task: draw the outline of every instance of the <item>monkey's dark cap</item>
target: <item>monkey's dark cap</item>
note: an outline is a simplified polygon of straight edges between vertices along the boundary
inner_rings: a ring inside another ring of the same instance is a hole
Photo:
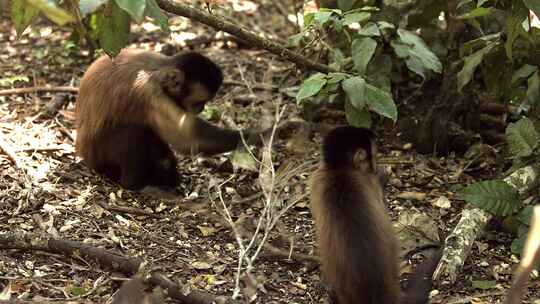
[[[323,141],[323,145],[322,149],[324,162],[327,166],[332,168],[352,165],[354,154],[359,149],[364,149],[368,154],[368,159],[372,159],[371,150],[372,143],[375,139],[375,135],[371,130],[349,126],[335,128],[326,135]]]
[[[205,86],[211,93],[215,94],[223,83],[223,74],[221,68],[209,58],[196,52],[185,52],[175,56],[178,67],[185,73],[188,80],[199,82]]]

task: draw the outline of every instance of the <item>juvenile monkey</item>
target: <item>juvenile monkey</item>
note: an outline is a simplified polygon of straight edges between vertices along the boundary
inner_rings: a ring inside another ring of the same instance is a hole
[[[330,286],[334,303],[345,304],[420,304],[426,303],[431,286],[431,275],[437,265],[440,255],[421,264],[413,275],[403,295],[400,291],[398,261],[398,242],[385,206],[383,202],[383,190],[376,172],[376,150],[374,133],[366,129],[351,127],[340,127],[333,130],[323,139],[322,158],[320,166],[311,177],[310,185],[311,193],[311,208],[315,224],[319,252],[322,262],[321,269],[323,278]]]
[[[166,56],[155,52],[132,49],[125,49],[113,59],[105,55],[97,59],[86,71],[81,81],[75,109],[77,130],[76,149],[78,154],[89,167],[117,182],[127,189],[139,189],[147,185],[173,187],[178,184],[179,178],[176,159],[170,147],[182,153],[194,153],[215,154],[234,150],[241,141],[240,131],[221,128],[208,123],[197,116],[204,108],[205,103],[212,99],[222,84],[223,76],[221,69],[208,58],[200,54],[192,52],[181,53],[174,56]],[[260,139],[258,132],[245,131],[244,135],[251,144]]]

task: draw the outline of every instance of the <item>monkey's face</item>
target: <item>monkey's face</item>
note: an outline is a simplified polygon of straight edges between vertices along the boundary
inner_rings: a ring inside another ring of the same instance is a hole
[[[198,82],[188,83],[186,89],[184,90],[185,94],[182,100],[182,107],[188,112],[192,113],[197,114],[203,111],[206,103],[214,97],[214,96],[205,86]]]

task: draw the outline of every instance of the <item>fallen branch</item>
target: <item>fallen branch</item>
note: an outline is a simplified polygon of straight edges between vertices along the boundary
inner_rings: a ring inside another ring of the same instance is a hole
[[[297,53],[292,51],[273,41],[264,38],[233,23],[226,20],[220,19],[201,10],[193,8],[188,5],[177,2],[172,2],[168,0],[157,0],[158,5],[164,10],[175,15],[182,16],[207,25],[235,36],[244,41],[252,46],[264,49],[282,58],[284,58],[302,67],[325,73],[338,71],[329,66],[313,61]]]
[[[445,246],[441,260],[434,274],[434,279],[439,280],[446,277],[452,284],[456,281],[459,271],[464,264],[473,245],[475,240],[479,238],[488,222],[493,216],[489,213],[477,208],[464,209],[460,220],[452,232],[445,240]],[[528,166],[516,171],[503,180],[508,184],[518,189],[519,193],[525,193],[531,189],[536,183],[539,168]]]
[[[116,213],[130,214],[137,215],[146,216],[156,218],[161,218],[161,216],[157,214],[144,210],[138,208],[123,206],[111,205],[102,200],[97,200],[96,203],[104,209],[111,212]]]
[[[143,260],[138,258],[131,258],[80,242],[55,239],[46,236],[31,234],[21,234],[8,233],[4,234],[0,234],[0,250],[14,249],[27,251],[32,250],[37,250],[69,256],[74,255],[81,256],[96,260],[100,265],[131,276],[138,272]],[[181,286],[167,278],[166,276],[158,272],[153,271],[148,281],[167,290],[167,294],[172,298],[188,304],[202,304],[221,303],[225,301],[224,299],[203,291],[188,288]]]
[[[78,89],[77,87],[67,86],[60,86],[56,87],[30,87],[20,88],[8,89],[0,90],[0,96],[26,94],[42,92],[67,92],[76,94],[78,93]]]

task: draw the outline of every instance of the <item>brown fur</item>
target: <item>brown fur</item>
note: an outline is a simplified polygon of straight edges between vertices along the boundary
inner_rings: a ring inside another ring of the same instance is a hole
[[[134,278],[130,280],[125,282],[116,294],[111,304],[155,304],[164,303],[163,299],[150,293],[145,292],[145,286],[143,282],[140,278]]]
[[[383,191],[380,180],[376,173],[376,152],[373,134],[368,130],[351,127],[341,127],[333,130],[325,138],[323,144],[323,159],[320,166],[311,177],[310,185],[311,191],[311,208],[315,224],[319,254],[322,260],[321,271],[324,279],[330,286],[335,302],[341,304],[370,304],[425,303],[431,284],[430,277],[435,267],[431,264],[422,264],[423,268],[417,273],[413,273],[411,296],[407,294],[400,298],[398,259],[398,243],[383,200]],[[429,285],[424,277],[429,277]]]
[[[183,153],[200,153],[213,154],[234,150],[240,141],[240,132],[216,127],[200,119],[196,114],[204,108],[204,103],[212,98],[221,84],[222,78],[221,70],[208,59],[203,60],[199,67],[189,62],[193,55],[179,55],[171,57],[152,52],[130,49],[126,49],[113,59],[103,56],[96,60],[87,70],[81,81],[76,107],[77,136],[76,147],[78,153],[89,167],[121,183],[124,187],[136,189],[146,185],[157,185],[174,186],[177,182],[176,160],[168,145]],[[178,67],[183,63],[188,72]]]

